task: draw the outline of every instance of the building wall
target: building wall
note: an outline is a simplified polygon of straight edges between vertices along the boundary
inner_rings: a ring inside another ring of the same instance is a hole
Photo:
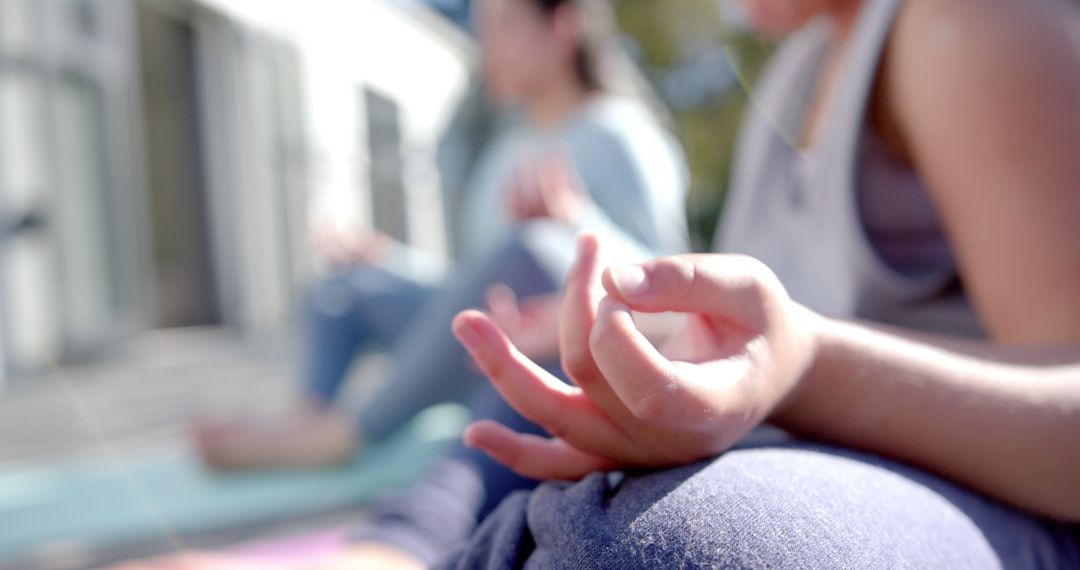
[[[141,246],[134,233],[138,199],[131,158],[138,154],[127,116],[132,103],[127,12],[119,1],[0,0],[0,257],[0,350],[3,370],[36,371],[62,360],[97,353],[130,331],[138,319],[139,292],[135,279]]]
[[[405,236],[410,243],[439,257],[447,251],[435,157],[437,145],[468,82],[473,48],[457,30],[422,8],[407,10],[374,0],[345,3],[333,0],[292,1],[206,0],[202,3],[224,19],[207,18],[204,88],[218,91],[204,98],[214,107],[206,109],[213,125],[224,125],[234,118],[232,140],[268,140],[266,136],[250,132],[273,127],[259,117],[259,109],[273,106],[265,95],[274,91],[257,87],[276,71],[298,85],[296,98],[285,106],[299,102],[304,141],[302,175],[309,200],[293,200],[311,206],[306,216],[310,223],[370,226],[376,225],[371,185],[372,171],[367,102],[369,90],[397,107],[404,189]],[[220,186],[247,188],[217,210],[231,213],[216,225],[223,236],[239,217],[232,214],[247,209],[273,209],[258,194],[274,177],[270,160],[241,143],[246,160],[228,158],[227,148],[211,152],[218,161],[245,165],[232,173],[241,179],[227,183],[223,173]],[[239,231],[237,242],[221,246],[234,261],[227,266],[249,266],[235,278],[265,281],[265,274],[281,272],[272,265],[280,246],[268,247],[273,228],[248,226]],[[237,311],[231,318],[246,324],[248,329],[272,329],[284,316],[271,308],[283,306],[282,296],[296,297],[294,292],[234,283],[223,288],[254,295],[227,303]],[[232,109],[220,92],[235,92],[238,104],[249,107]],[[302,281],[311,267],[293,270],[292,275]],[[297,261],[311,257],[295,250]],[[266,220],[273,216],[257,215],[251,220]],[[221,142],[230,136],[210,136]]]
[[[385,222],[371,204],[398,204],[402,238],[439,257],[446,247],[435,154],[442,134],[469,80],[474,48],[454,27],[421,8],[404,8],[369,0],[0,0],[0,289],[0,370],[19,373],[39,371],[80,355],[96,356],[145,329],[186,324],[221,324],[250,336],[282,334],[294,324],[298,296],[318,268],[307,245],[309,223],[370,224]],[[387,101],[374,114],[382,126],[390,112],[399,145],[375,137],[383,157],[397,149],[402,195],[379,201],[371,195],[373,170],[368,101]],[[149,20],[164,25],[149,36],[138,32]],[[192,276],[205,264],[205,277]]]

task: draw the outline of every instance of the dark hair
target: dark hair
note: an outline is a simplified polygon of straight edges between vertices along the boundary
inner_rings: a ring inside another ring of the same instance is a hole
[[[606,79],[606,70],[608,54],[615,39],[613,16],[609,4],[604,0],[530,0],[547,15],[552,16],[561,6],[570,5],[577,9],[581,21],[582,37],[575,56],[575,67],[578,78],[587,91],[600,91],[609,89]]]

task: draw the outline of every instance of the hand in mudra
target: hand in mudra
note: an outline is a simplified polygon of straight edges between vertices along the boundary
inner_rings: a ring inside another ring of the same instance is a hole
[[[666,258],[631,266],[602,270],[595,236],[580,238],[578,260],[567,280],[559,320],[562,364],[576,385],[570,387],[541,369],[518,351],[490,318],[476,311],[463,312],[454,322],[454,332],[506,400],[527,418],[546,428],[552,439],[515,433],[494,422],[478,422],[467,429],[466,440],[522,475],[543,479],[577,479],[594,471],[630,467],[667,467],[692,462],[724,452],[774,412],[796,388],[813,355],[813,314],[791,301],[775,276],[760,262],[737,255],[689,255]],[[646,313],[676,312],[689,314],[684,330],[657,350],[636,327],[631,311]]]

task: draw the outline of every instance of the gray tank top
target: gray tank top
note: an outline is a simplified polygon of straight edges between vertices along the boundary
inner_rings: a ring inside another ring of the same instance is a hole
[[[982,330],[961,289],[953,257],[922,180],[910,168],[894,160],[867,125],[866,113],[882,53],[901,0],[865,0],[833,91],[814,148],[805,153],[795,143],[801,137],[829,45],[831,21],[814,21],[782,44],[752,97],[737,148],[731,190],[719,231],[716,251],[749,254],[767,263],[783,281],[794,299],[824,314],[842,318],[860,318],[945,334],[981,337]]]

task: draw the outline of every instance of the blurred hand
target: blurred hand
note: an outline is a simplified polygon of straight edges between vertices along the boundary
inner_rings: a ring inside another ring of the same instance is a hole
[[[581,188],[567,159],[556,154],[547,158],[527,163],[519,167],[508,196],[508,206],[511,217],[517,221],[546,218],[564,222],[574,221],[588,204],[589,199],[585,190]]]
[[[503,284],[496,284],[488,290],[486,298],[488,311],[494,321],[520,352],[534,360],[544,360],[558,356],[559,344],[558,316],[559,312],[559,297],[553,294],[528,298],[519,302],[513,290]]]
[[[383,259],[393,240],[389,237],[375,230],[363,229],[356,226],[343,227],[332,224],[324,224],[316,227],[312,233],[312,245],[316,252],[335,265],[345,265],[359,263],[375,264]]]
[[[466,441],[522,475],[544,479],[578,479],[591,472],[618,468],[675,466],[713,456],[727,450],[778,408],[797,386],[813,355],[814,315],[791,301],[774,275],[762,264],[750,258],[720,255],[692,255],[672,257],[601,272],[595,236],[581,237],[578,258],[566,285],[560,315],[560,344],[563,366],[578,386],[567,386],[523,356],[490,318],[473,310],[458,315],[453,331],[512,407],[556,436],[550,439],[516,433],[494,422],[477,422],[466,431]],[[686,328],[658,350],[637,330],[630,310],[643,313],[688,312]]]

